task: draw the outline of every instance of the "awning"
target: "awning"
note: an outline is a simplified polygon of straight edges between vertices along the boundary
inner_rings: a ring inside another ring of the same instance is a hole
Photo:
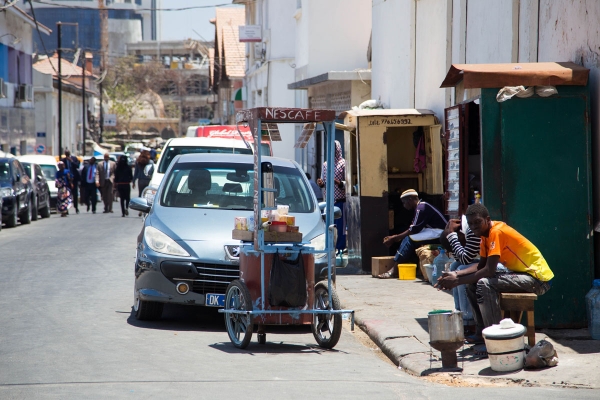
[[[538,63],[517,63],[495,64],[452,64],[440,88],[454,87],[463,80],[465,88],[498,88],[508,86],[550,86],[569,85],[586,86],[590,70],[571,62],[540,62]]]

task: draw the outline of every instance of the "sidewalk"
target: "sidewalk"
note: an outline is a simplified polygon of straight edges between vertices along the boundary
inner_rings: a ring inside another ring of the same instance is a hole
[[[382,280],[374,278],[369,275],[354,275],[360,271],[353,271],[348,268],[337,268],[337,292],[344,309],[355,309],[355,322],[391,360],[402,369],[417,376],[439,375],[441,368],[440,353],[429,346],[428,320],[428,312],[435,309],[451,309],[455,306],[451,293],[435,290],[431,285],[420,280],[406,281],[394,279]],[[591,340],[586,329],[579,330],[560,330],[536,331],[536,342],[543,339],[550,341],[558,353],[559,363],[556,367],[537,370],[521,370],[509,373],[491,371],[489,359],[475,358],[470,345],[466,345],[458,351],[458,367],[463,369],[462,374],[454,372],[458,381],[469,382],[476,380],[486,380],[490,383],[504,382],[526,386],[549,386],[587,388],[600,388],[600,341]]]

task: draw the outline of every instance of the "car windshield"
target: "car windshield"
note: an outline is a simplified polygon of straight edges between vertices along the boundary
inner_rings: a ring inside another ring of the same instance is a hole
[[[159,173],[165,173],[171,162],[176,156],[181,154],[206,153],[231,154],[252,154],[251,149],[243,148],[221,147],[197,146],[174,146],[172,147],[167,147],[162,151],[160,164],[158,170]]]
[[[10,181],[11,177],[10,167],[9,163],[3,162],[4,163],[0,163],[0,181]]]
[[[161,198],[161,205],[167,207],[194,208],[211,208],[245,210],[253,210],[253,181],[254,173],[252,164],[236,164],[227,161],[226,163],[180,163],[173,168],[168,176]],[[311,213],[314,209],[310,188],[306,184],[302,173],[296,168],[274,166],[275,198],[277,205],[288,205],[291,213]]]
[[[56,173],[57,171],[57,167],[53,165],[40,165],[43,174],[46,179],[46,180],[50,180],[54,181],[55,179]]]

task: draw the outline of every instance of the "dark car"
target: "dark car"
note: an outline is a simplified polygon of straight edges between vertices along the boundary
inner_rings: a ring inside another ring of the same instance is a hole
[[[30,224],[33,207],[32,207],[34,195],[33,186],[30,179],[21,163],[16,158],[0,158],[0,193],[3,199],[2,212],[2,222],[6,223],[7,227],[13,227],[17,225],[17,220],[20,220],[21,224]]]
[[[46,218],[50,217],[51,207],[49,186],[40,165],[34,163],[22,162],[22,164],[33,185],[34,195],[35,200],[32,205],[31,219],[36,221],[39,213],[42,218]]]

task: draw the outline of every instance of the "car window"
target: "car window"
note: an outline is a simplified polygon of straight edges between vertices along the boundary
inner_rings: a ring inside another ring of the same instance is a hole
[[[170,146],[162,150],[158,173],[165,173],[171,162],[177,155],[184,154],[204,153],[231,154],[252,154],[251,149],[243,148],[221,147],[197,146]]]
[[[211,208],[245,210],[253,210],[254,199],[253,190],[253,166],[249,164],[215,163],[178,163],[166,178],[166,182],[161,198],[161,205],[168,207],[195,208]],[[310,189],[305,183],[302,173],[296,168],[274,166],[274,178],[276,193],[276,204],[281,205],[289,205],[290,212],[297,213],[311,213],[314,209]]]
[[[40,166],[41,168],[44,176],[47,180],[51,180],[54,181],[55,179],[56,174],[57,170],[57,167],[53,165],[42,165]]]
[[[1,164],[0,162],[0,181],[10,181],[11,179],[10,165],[6,162],[2,162]]]
[[[13,180],[17,181],[18,179],[18,177],[17,177],[21,172],[19,168],[18,163],[15,159],[13,162],[13,166],[12,170]]]
[[[37,176],[42,175],[42,173],[39,165],[35,165],[35,176],[37,181]]]
[[[23,164],[22,164],[24,168],[27,175],[31,178],[32,176],[32,170],[31,172],[32,165],[30,164],[25,163]]]

